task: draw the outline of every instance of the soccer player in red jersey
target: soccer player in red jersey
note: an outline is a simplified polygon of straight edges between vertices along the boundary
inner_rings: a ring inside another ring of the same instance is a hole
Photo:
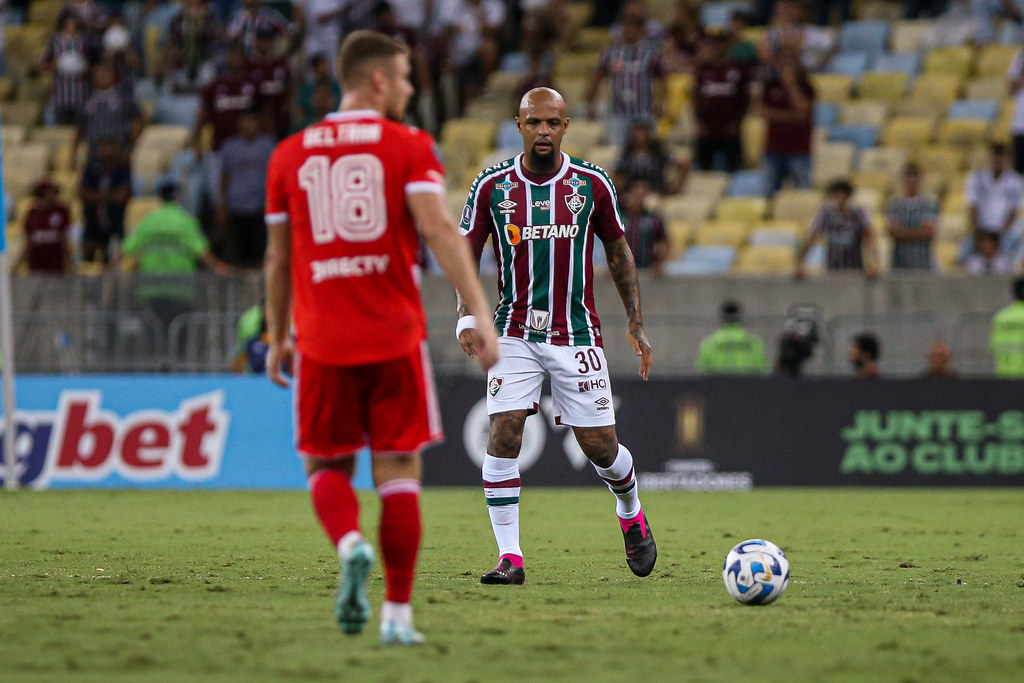
[[[267,371],[272,382],[287,387],[285,373],[290,365],[294,376],[298,449],[304,459],[315,514],[338,551],[341,569],[334,613],[344,633],[361,633],[371,613],[365,585],[375,554],[359,530],[358,503],[351,486],[356,452],[368,444],[372,452],[373,477],[382,503],[379,532],[386,591],[381,620],[381,643],[410,646],[424,640],[413,627],[410,600],[421,531],[419,504],[421,448],[442,437],[438,406],[425,341],[425,316],[418,289],[418,229],[472,312],[485,317],[490,310],[473,268],[468,247],[460,236],[444,202],[444,172],[429,134],[401,124],[412,90],[408,52],[404,44],[376,32],[356,31],[347,37],[339,52],[338,74],[345,94],[339,111],[279,143],[271,159],[267,177],[266,317],[269,340]],[[480,366],[487,370],[499,356],[494,332],[482,329],[474,338]],[[289,336],[289,312],[294,316],[295,344]]]
[[[643,328],[640,291],[634,259],[625,237],[614,185],[604,169],[560,151],[560,144],[569,126],[564,100],[558,92],[542,86],[524,94],[516,121],[524,142],[524,153],[481,171],[471,187],[460,225],[478,260],[489,236],[499,265],[499,302],[493,320],[503,357],[488,373],[487,400],[491,432],[482,470],[484,491],[499,555],[498,565],[480,577],[484,584],[521,584],[526,580],[519,537],[519,496],[521,484],[517,460],[527,417],[537,412],[544,377],[549,375],[557,422],[571,427],[580,446],[617,499],[616,512],[624,538],[627,566],[638,576],[650,575],[657,557],[656,544],[638,495],[631,452],[617,440],[611,389],[593,291],[593,250],[598,239],[604,246],[608,267],[627,312],[630,344],[640,360],[639,374],[646,381],[652,362],[651,347]],[[462,308],[456,334],[465,352],[472,357],[476,352],[473,330],[490,327]]]

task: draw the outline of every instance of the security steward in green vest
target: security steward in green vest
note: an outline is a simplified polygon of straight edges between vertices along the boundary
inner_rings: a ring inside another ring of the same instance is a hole
[[[738,302],[730,300],[723,303],[721,307],[722,326],[701,342],[696,369],[702,374],[729,375],[751,375],[764,374],[767,367],[764,345],[760,338],[746,331],[741,325],[741,307]]]
[[[1013,283],[1013,294],[1015,301],[995,314],[992,323],[990,346],[995,359],[995,375],[1000,378],[1024,378],[1024,278],[1018,278]]]

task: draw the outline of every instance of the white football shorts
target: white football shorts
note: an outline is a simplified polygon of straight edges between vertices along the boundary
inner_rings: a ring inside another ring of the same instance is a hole
[[[550,376],[555,423],[579,427],[599,427],[615,425],[613,400],[605,356],[602,348],[594,346],[558,346],[508,337],[498,337],[502,358],[488,373],[487,392],[488,414],[517,410],[528,410],[532,415],[539,407],[544,376]]]

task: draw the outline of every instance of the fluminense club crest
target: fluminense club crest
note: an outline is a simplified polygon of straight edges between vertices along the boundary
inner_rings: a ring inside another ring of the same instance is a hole
[[[578,214],[583,208],[585,204],[585,198],[581,195],[575,194],[565,195],[564,199],[567,207],[573,214]]]
[[[495,397],[500,390],[500,389],[504,380],[500,377],[492,377],[488,384],[488,391],[491,396]]]

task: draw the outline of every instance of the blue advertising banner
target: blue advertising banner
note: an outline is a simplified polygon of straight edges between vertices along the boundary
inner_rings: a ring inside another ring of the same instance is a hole
[[[59,488],[84,487],[305,488],[305,477],[294,447],[291,392],[274,387],[264,377],[129,375],[123,376],[21,376],[17,381],[18,400],[16,449],[20,485],[31,488]],[[361,461],[355,484],[362,489],[372,487],[368,463]]]

